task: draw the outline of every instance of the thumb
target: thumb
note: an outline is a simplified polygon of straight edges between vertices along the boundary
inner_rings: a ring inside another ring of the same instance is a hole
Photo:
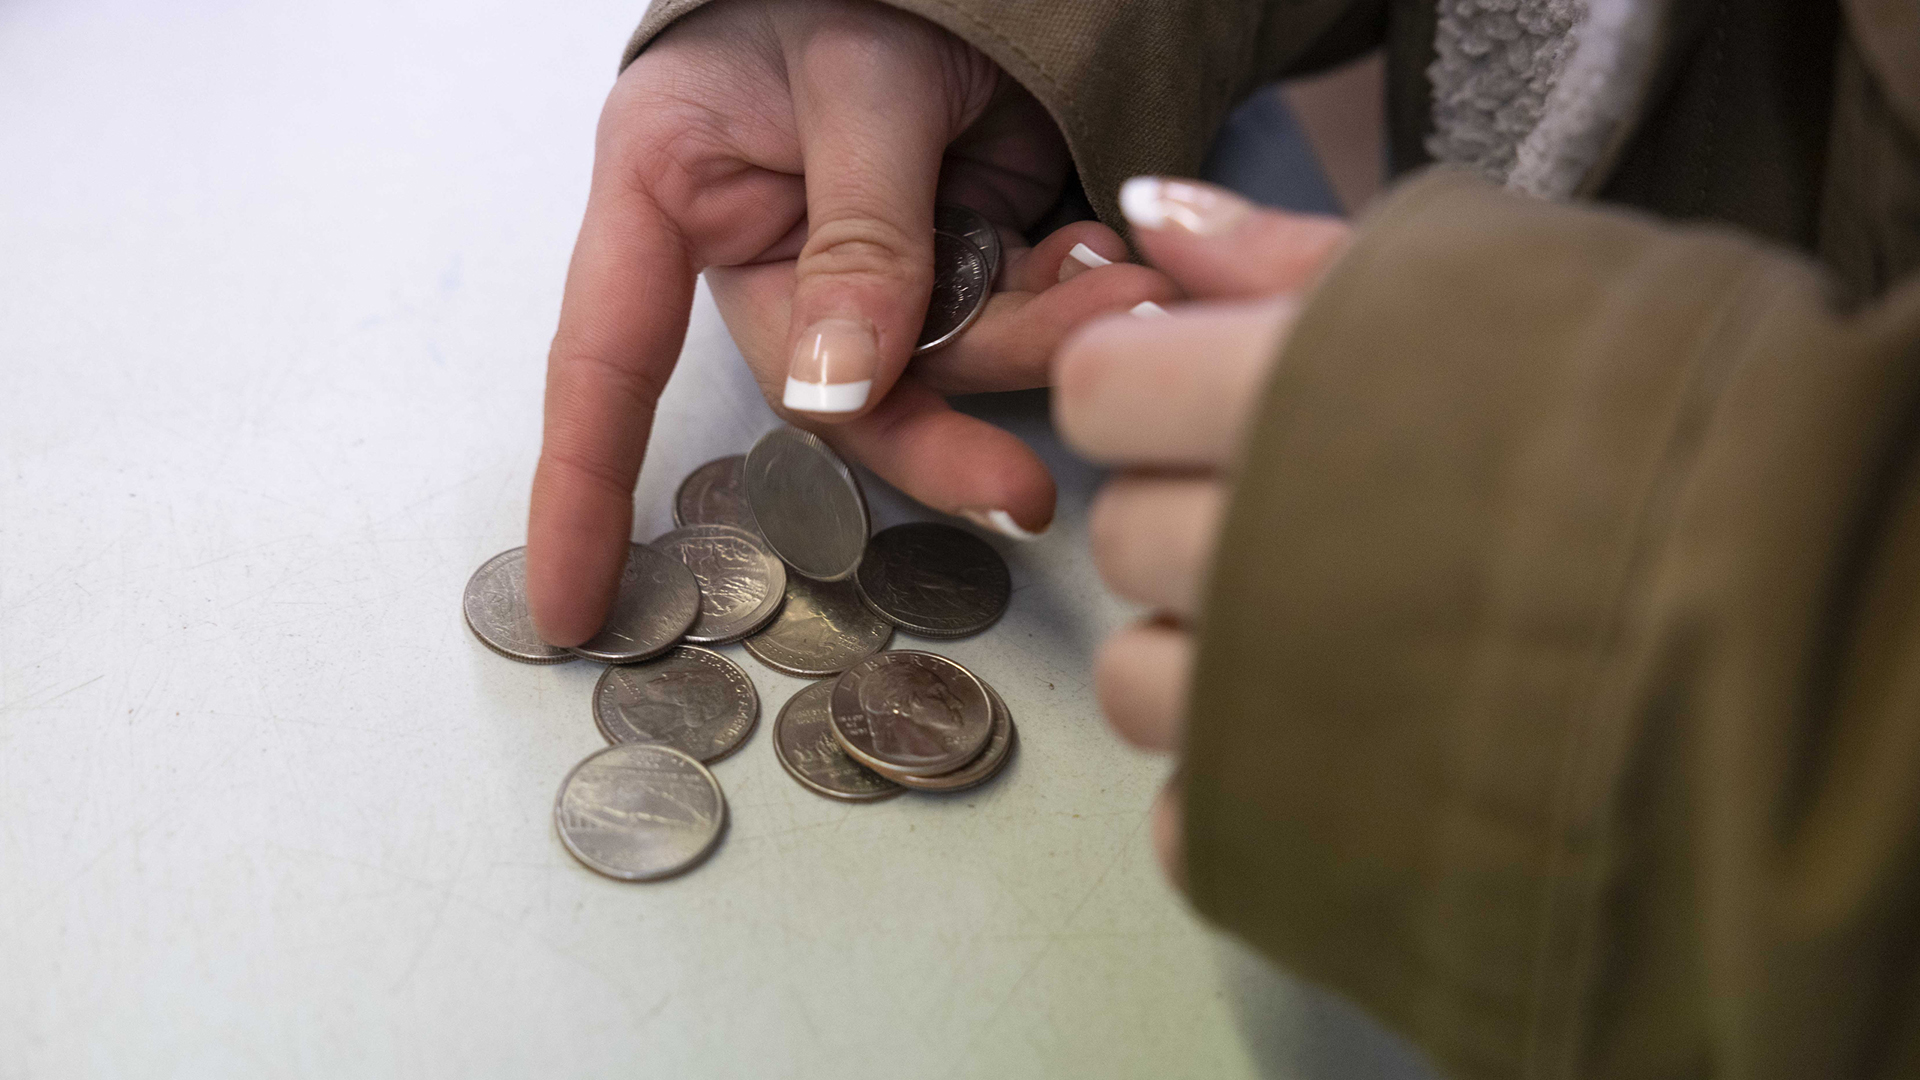
[[[783,406],[831,423],[861,414],[884,397],[905,366],[917,340],[932,285],[934,198],[951,120],[931,52],[912,43],[889,42],[880,47],[861,33],[825,28],[814,35],[792,69],[794,105],[807,192],[807,239],[797,260],[788,345],[790,361]]]
[[[1311,284],[1347,243],[1352,230],[1343,219],[1262,208],[1221,187],[1192,180],[1139,175],[1122,184],[1119,201],[1137,243],[1152,264],[1169,275],[1194,298],[1252,298],[1297,291]]]

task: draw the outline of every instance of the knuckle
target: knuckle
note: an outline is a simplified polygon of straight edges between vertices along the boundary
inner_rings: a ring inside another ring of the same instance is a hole
[[[895,224],[873,216],[846,216],[810,223],[808,238],[802,249],[800,260],[804,272],[848,276],[871,276],[898,282],[931,277],[931,266],[915,256],[919,247]]]
[[[1131,543],[1126,510],[1126,493],[1117,481],[1106,484],[1095,498],[1089,512],[1088,524],[1089,546],[1096,569],[1109,588],[1124,595],[1127,590]]]

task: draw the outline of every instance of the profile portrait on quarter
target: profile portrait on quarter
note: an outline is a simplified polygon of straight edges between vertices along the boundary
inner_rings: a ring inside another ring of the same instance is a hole
[[[973,789],[991,780],[1002,772],[1010,761],[1017,739],[1017,730],[1008,707],[994,688],[983,681],[993,705],[993,729],[987,745],[975,759],[952,772],[931,776],[918,776],[902,773],[889,775],[889,779],[915,791],[950,793]]]
[[[771,620],[783,601],[787,576],[783,562],[771,553],[756,534],[730,525],[690,525],[677,528],[654,539],[649,546],[681,561],[695,575],[700,591],[700,609],[693,626],[686,631],[685,640],[698,644],[731,643],[756,631]]]
[[[683,563],[644,544],[629,544],[629,558],[624,566],[614,601],[600,631],[586,642],[571,649],[577,655],[611,664],[635,663],[655,656],[676,644],[694,623],[701,607],[698,581]]]
[[[556,828],[567,850],[591,870],[616,879],[634,881],[654,880],[677,874],[700,862],[718,843],[726,818],[726,803],[718,783],[704,766],[677,748],[633,742],[611,746],[584,758],[564,779],[553,809]]]
[[[491,650],[509,659],[531,664],[555,664],[575,659],[569,650],[545,643],[535,630],[526,596],[526,577],[525,546],[504,551],[483,563],[470,577],[463,594],[463,613],[468,626],[478,639]]]
[[[863,599],[891,622],[910,633],[928,637],[951,638],[978,633],[999,620],[1011,598],[1011,576],[1004,560],[987,542],[962,529],[940,523],[922,522],[896,525],[873,536],[856,577]]]
[[[891,651],[868,658],[839,676],[830,700],[831,718],[837,741],[855,760],[889,772],[930,775],[953,771],[978,756],[990,737],[993,707],[983,685],[968,670],[943,656],[915,651]]]
[[[681,645],[655,659],[641,664],[608,667],[595,685],[592,701],[595,723],[610,743],[649,743],[676,747],[708,765],[730,754],[747,740],[759,717],[759,698],[748,675],[725,657],[705,649]]]

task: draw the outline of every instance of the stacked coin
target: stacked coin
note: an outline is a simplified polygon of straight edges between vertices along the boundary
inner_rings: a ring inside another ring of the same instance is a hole
[[[957,791],[977,786],[996,776],[1009,762],[1016,735],[1011,714],[997,693],[968,669],[946,657],[922,651],[900,650],[877,654],[848,669],[835,681],[829,698],[830,735],[846,756],[896,784],[923,791]]]

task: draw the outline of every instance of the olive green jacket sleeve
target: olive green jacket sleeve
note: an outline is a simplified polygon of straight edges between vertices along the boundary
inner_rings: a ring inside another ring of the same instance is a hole
[[[1841,311],[1821,269],[1723,230],[1673,228],[1624,212],[1569,208],[1512,196],[1458,173],[1433,172],[1404,187],[1378,210],[1302,312],[1252,433],[1212,575],[1191,702],[1185,814],[1189,888],[1199,908],[1283,962],[1371,1007],[1457,1077],[1867,1077],[1920,1075],[1920,413],[1920,283],[1909,280],[1869,307]]]

